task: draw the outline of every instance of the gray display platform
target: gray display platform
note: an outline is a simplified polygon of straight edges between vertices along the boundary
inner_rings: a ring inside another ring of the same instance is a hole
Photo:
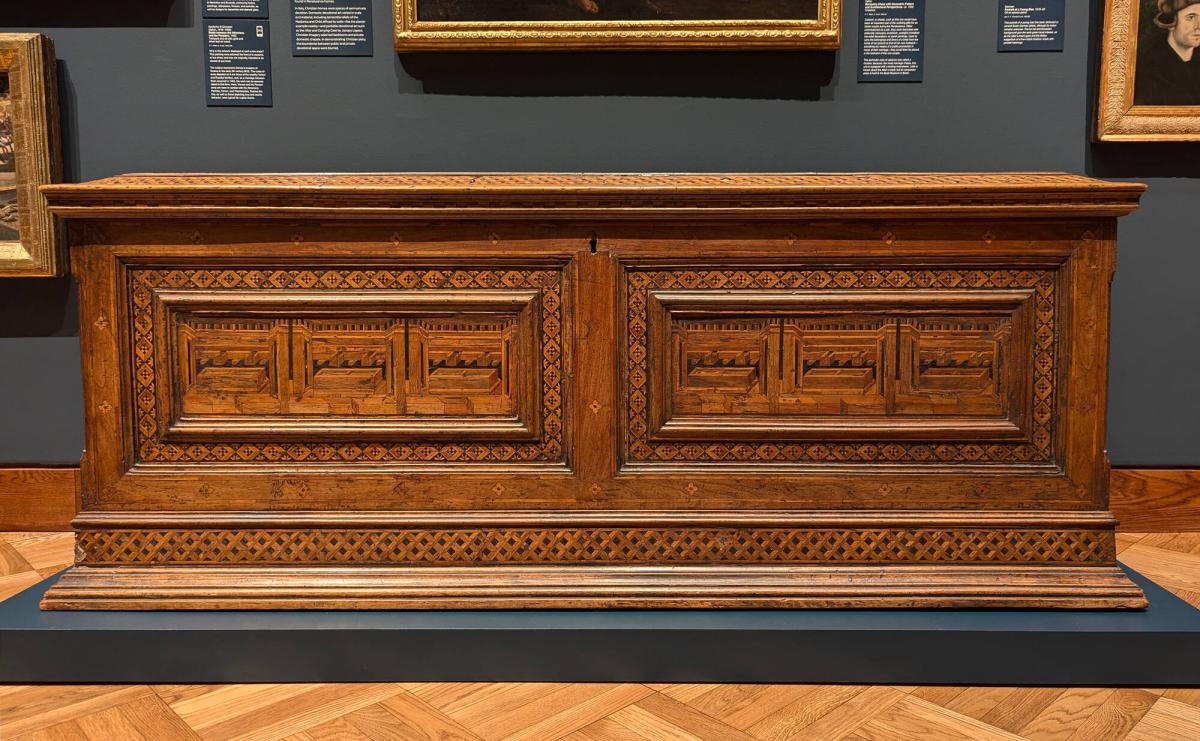
[[[0,682],[83,682],[162,683],[385,681],[576,681],[1068,685],[1200,685],[1200,612],[1133,571],[1151,603],[1144,611],[819,610],[535,611],[42,612],[37,602],[55,578],[50,578],[0,604]]]

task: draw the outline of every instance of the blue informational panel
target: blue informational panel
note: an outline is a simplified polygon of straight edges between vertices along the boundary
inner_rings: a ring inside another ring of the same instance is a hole
[[[373,56],[372,27],[372,9],[371,0],[292,0],[292,38],[293,56]]]
[[[925,0],[863,0],[860,15],[860,45],[858,82],[920,82],[923,78]]]
[[[269,22],[265,20],[243,19],[225,20],[208,20],[204,21],[206,85],[207,101],[208,106],[272,106]]]
[[[1064,51],[1065,0],[1000,0],[997,39],[997,50],[1001,52],[1028,51]]]
[[[269,5],[268,0],[202,0],[203,18],[246,18],[265,19],[269,17]]]

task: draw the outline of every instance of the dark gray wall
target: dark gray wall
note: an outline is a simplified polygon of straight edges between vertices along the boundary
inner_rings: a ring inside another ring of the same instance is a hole
[[[89,179],[130,171],[257,171],[512,170],[683,171],[1059,170],[1150,182],[1143,209],[1122,223],[1120,264],[1114,294],[1109,450],[1114,464],[1200,466],[1200,294],[1193,288],[1199,271],[1200,145],[1091,145],[1088,140],[1100,12],[1096,0],[1069,0],[1065,53],[996,54],[996,0],[929,0],[925,83],[860,85],[854,81],[859,0],[847,0],[842,52],[797,54],[433,55],[399,57],[391,51],[389,0],[375,0],[375,56],[371,58],[291,58],[288,0],[271,1],[274,109],[205,108],[198,0],[144,0],[116,3],[41,0],[3,13],[5,20],[52,36],[59,56],[68,179]],[[7,281],[0,283],[0,463],[75,461],[82,445],[78,344],[74,299],[68,281]]]

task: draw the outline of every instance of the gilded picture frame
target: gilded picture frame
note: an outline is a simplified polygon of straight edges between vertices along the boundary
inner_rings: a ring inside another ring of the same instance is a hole
[[[611,12],[598,12],[612,7],[607,0],[560,0],[564,6],[585,10],[573,15],[595,15],[595,19],[480,19],[479,10],[488,0],[393,0],[395,46],[399,52],[424,51],[634,50],[700,49],[719,50],[760,49],[837,49],[840,43],[842,0],[790,0],[806,7],[805,17],[768,19],[724,17],[651,19],[644,17],[613,18]],[[446,20],[446,8],[461,8],[465,6],[476,12],[471,20]],[[709,0],[709,6],[718,6],[718,16],[731,14],[719,8],[722,0]],[[789,0],[777,0],[780,14],[785,13]],[[496,5],[505,9],[533,7],[529,5]],[[428,12],[436,2],[439,13]],[[442,17],[431,21],[430,15]],[[494,0],[501,4],[509,0]]]
[[[0,277],[48,277],[62,275],[66,267],[59,234],[44,198],[39,190],[40,186],[62,180],[59,140],[59,122],[54,50],[50,40],[37,33],[1,33],[0,38],[0,182]]]
[[[1200,100],[1194,91],[1178,97],[1179,105],[1156,90],[1172,83],[1148,78],[1149,65],[1174,64],[1170,51],[1159,51],[1159,47],[1169,46],[1168,37],[1178,25],[1184,10],[1200,11],[1200,0],[1182,9],[1167,0],[1106,0],[1101,53],[1100,85],[1094,138],[1099,141],[1117,142],[1156,141],[1200,141]],[[1200,50],[1196,50],[1197,58],[1179,68],[1200,69]],[[1196,88],[1188,90],[1200,91],[1200,76],[1196,76]],[[1170,75],[1155,75],[1162,79]]]

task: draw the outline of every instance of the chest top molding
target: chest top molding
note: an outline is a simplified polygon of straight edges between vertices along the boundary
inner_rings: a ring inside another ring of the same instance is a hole
[[[801,219],[894,218],[978,218],[1117,217],[1133,211],[1146,186],[1139,183],[1109,182],[1066,173],[646,174],[548,173],[238,174],[130,174],[78,184],[59,184],[42,187],[54,214],[65,218],[144,217],[263,218],[314,215],[343,218],[514,218],[623,220],[645,218],[776,218]]]

